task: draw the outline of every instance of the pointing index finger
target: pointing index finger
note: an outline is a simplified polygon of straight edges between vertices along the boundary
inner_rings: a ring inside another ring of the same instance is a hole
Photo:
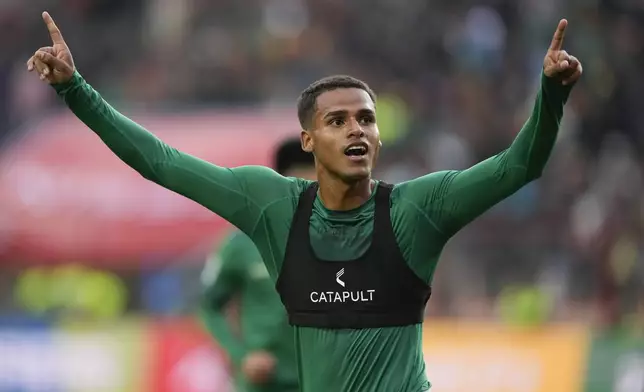
[[[42,17],[48,29],[51,39],[54,44],[59,44],[64,45],[65,43],[61,33],[59,29],[56,25],[54,21],[48,12],[43,12]]]
[[[549,49],[553,51],[558,51],[562,49],[563,45],[563,41],[565,36],[565,32],[568,22],[566,19],[562,19],[559,23],[552,39]]]

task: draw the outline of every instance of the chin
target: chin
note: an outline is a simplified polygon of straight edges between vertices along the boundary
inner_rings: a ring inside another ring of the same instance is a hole
[[[371,178],[371,168],[367,168],[363,168],[351,170],[341,173],[340,177],[341,177],[343,181],[348,182],[356,182],[367,179]]]

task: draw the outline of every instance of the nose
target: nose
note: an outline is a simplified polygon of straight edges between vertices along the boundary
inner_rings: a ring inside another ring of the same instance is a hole
[[[365,136],[365,133],[360,124],[356,121],[351,121],[351,126],[348,133],[348,138],[361,138]]]

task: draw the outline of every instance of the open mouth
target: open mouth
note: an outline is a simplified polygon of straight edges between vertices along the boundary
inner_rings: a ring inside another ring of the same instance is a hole
[[[349,157],[362,157],[366,155],[368,151],[368,146],[367,144],[363,142],[358,142],[360,143],[353,143],[348,146],[344,151],[344,154]]]

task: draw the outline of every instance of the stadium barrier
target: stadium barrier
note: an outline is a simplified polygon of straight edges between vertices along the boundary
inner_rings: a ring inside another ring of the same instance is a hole
[[[196,320],[175,320],[126,319],[112,325],[97,326],[70,324],[52,326],[40,323],[0,320],[0,392],[43,390],[54,392],[232,392],[228,366],[224,355],[202,329]],[[535,329],[512,328],[492,323],[441,321],[427,321],[424,329],[423,346],[429,376],[437,392],[614,392],[644,392],[644,339],[613,336],[592,336],[588,329],[577,325],[551,325]]]
[[[589,333],[585,328],[573,325],[555,325],[539,328],[514,328],[492,323],[459,322],[451,321],[432,321],[425,324],[423,342],[428,375],[436,391],[445,392],[568,392],[581,391]]]

